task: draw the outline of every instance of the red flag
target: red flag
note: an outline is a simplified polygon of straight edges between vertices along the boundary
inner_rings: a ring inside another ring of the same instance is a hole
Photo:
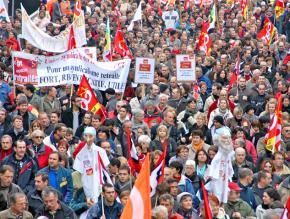
[[[68,46],[68,50],[72,50],[72,49],[76,48],[76,43],[73,27],[73,25],[71,25],[69,36]]]
[[[275,27],[267,16],[265,16],[264,24],[263,28],[260,32],[260,33],[257,34],[257,39],[260,40],[264,41],[267,45],[270,45],[273,39],[274,35],[276,31],[276,29]]]
[[[166,146],[162,154],[159,159],[155,165],[153,170],[150,175],[150,180],[151,190],[150,197],[154,196],[156,192],[156,188],[158,184],[159,184],[163,181],[164,175],[164,170],[166,158],[166,153],[167,149]]]
[[[282,126],[281,128],[282,118],[282,95],[280,92],[278,95],[278,99],[276,108],[275,113],[273,117],[269,126],[268,132],[265,137],[264,143],[266,144],[265,148],[273,153],[276,151],[280,151],[281,147],[281,134]]]
[[[98,101],[85,75],[83,75],[77,92],[77,95],[82,98],[82,100],[81,107],[85,110],[93,113],[96,114],[103,115],[101,116],[106,117],[106,115],[101,104]]]
[[[278,19],[284,14],[285,10],[285,5],[284,0],[276,0],[275,3],[275,13],[276,19]]]
[[[128,163],[131,169],[131,174],[134,175],[137,173],[139,173],[141,168],[141,165],[139,161],[139,157],[138,157],[135,145],[131,137],[131,133],[126,133],[127,137],[128,155]]]
[[[205,188],[204,183],[205,182],[201,181],[202,185],[201,183],[202,187],[202,191],[204,203],[205,218],[208,219],[212,219],[212,213],[210,207],[207,193]]]
[[[283,65],[287,65],[287,64],[290,60],[290,51],[289,49],[288,53],[284,59],[282,63]]]
[[[290,217],[290,197],[288,197],[286,204],[286,205],[282,214],[280,218],[281,219],[289,219]]]
[[[126,205],[120,218],[121,219],[151,219],[152,215],[151,214],[151,209],[150,188],[150,169],[149,154],[147,154],[143,165],[140,173],[137,178],[133,188],[130,194],[130,197]]]
[[[202,25],[201,34],[200,34],[197,46],[198,51],[203,51],[207,54],[205,55],[210,55],[211,47],[212,43],[212,39],[210,38],[207,30],[207,26],[205,22],[203,22]]]
[[[122,57],[127,56],[131,59],[133,58],[132,54],[124,39],[120,24],[119,20],[118,22],[118,26],[114,41],[114,48],[115,52],[116,52],[122,56]]]
[[[235,67],[235,72],[233,72],[229,83],[228,90],[229,91],[230,91],[234,83],[236,83],[239,75],[240,73],[240,55],[238,52],[237,59]]]
[[[82,11],[81,6],[81,1],[80,0],[76,0],[74,13],[74,17],[79,16],[81,13],[81,9]]]

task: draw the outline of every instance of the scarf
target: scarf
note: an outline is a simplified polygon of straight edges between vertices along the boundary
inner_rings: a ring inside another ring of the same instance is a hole
[[[207,166],[205,163],[201,168],[197,165],[197,174],[203,178],[204,178],[204,176]]]
[[[196,152],[202,149],[203,147],[204,141],[202,140],[201,139],[199,144],[192,144],[192,146],[195,152]]]

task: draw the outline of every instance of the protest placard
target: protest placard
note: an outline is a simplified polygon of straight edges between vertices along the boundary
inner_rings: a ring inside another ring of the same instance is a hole
[[[195,66],[195,57],[192,59],[190,59],[189,55],[176,55],[176,65],[177,77],[177,81],[196,81]]]
[[[153,84],[154,78],[154,70],[155,60],[150,58],[136,58],[135,77],[135,78],[134,82],[137,83],[149,84]]]

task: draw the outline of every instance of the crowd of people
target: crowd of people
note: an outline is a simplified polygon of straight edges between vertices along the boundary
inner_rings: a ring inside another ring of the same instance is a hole
[[[133,58],[125,90],[122,94],[109,87],[106,91],[95,90],[98,100],[104,107],[102,115],[95,115],[81,108],[82,99],[76,95],[77,86],[37,87],[30,84],[14,87],[13,80],[12,52],[19,49],[18,37],[21,33],[21,9],[16,9],[9,22],[2,18],[0,25],[0,100],[1,104],[0,113],[0,219],[15,218],[19,219],[42,218],[77,218],[85,214],[87,219],[115,219],[120,217],[127,202],[137,176],[128,164],[128,145],[135,146],[140,164],[146,155],[150,153],[151,171],[155,167],[162,153],[166,151],[163,181],[157,185],[156,192],[151,198],[153,219],[186,219],[205,218],[205,203],[200,195],[202,185],[212,181],[210,170],[215,168],[211,164],[223,146],[216,144],[215,135],[227,132],[231,138],[228,144],[233,152],[230,160],[233,171],[228,187],[226,202],[209,189],[208,196],[213,218],[246,218],[271,219],[280,218],[290,193],[290,62],[287,54],[290,48],[290,0],[284,0],[284,14],[276,18],[274,1],[253,0],[249,5],[246,18],[242,13],[240,1],[176,1],[80,0],[85,15],[87,46],[97,47],[97,60],[103,61],[106,20],[110,20],[111,35],[115,33],[119,20],[127,44],[133,54]],[[35,24],[51,36],[56,36],[72,22],[75,0],[40,1],[39,13],[34,17]],[[135,85],[134,78],[136,57],[150,57],[155,59],[154,83],[149,85]],[[179,54],[195,55],[196,65],[196,81],[188,82],[177,81],[175,56]],[[265,137],[279,104],[280,95],[282,99],[281,138],[279,150],[271,151],[266,145]],[[208,32],[213,42],[209,56],[197,48],[202,25],[210,20],[210,12],[216,3],[216,26]],[[265,16],[278,28],[270,46],[256,37],[263,27]],[[109,174],[111,183],[105,183],[100,191],[98,155]],[[21,51],[38,55],[52,55],[34,47],[27,41],[21,39]],[[132,31],[127,30],[139,4],[142,4],[142,23],[136,22]],[[113,60],[119,60],[124,57],[113,51]],[[238,77],[235,83],[230,80],[238,72]],[[235,64],[240,56],[239,67]]]

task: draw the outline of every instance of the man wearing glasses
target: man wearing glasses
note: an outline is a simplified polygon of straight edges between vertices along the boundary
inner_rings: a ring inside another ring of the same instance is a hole
[[[30,148],[34,152],[35,156],[35,160],[39,161],[38,162],[39,169],[42,169],[48,165],[48,159],[49,155],[53,150],[48,146],[43,143],[44,138],[44,134],[43,131],[39,130],[36,130],[32,132],[32,139],[33,143]]]

